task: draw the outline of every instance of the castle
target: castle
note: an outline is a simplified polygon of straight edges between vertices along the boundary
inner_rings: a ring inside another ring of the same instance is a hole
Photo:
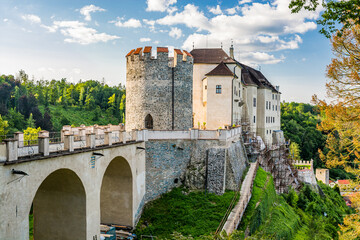
[[[193,128],[213,130],[242,125],[247,127],[247,131],[254,136],[260,136],[265,143],[269,145],[273,144],[273,138],[278,138],[280,127],[280,102],[281,94],[278,86],[274,87],[261,72],[234,60],[234,49],[231,45],[229,57],[222,48],[194,49],[190,52],[174,49],[174,57],[169,57],[169,49],[160,47],[156,49],[157,57],[153,56],[151,47],[133,49],[126,55],[127,69],[126,87],[127,91],[126,106],[126,130],[130,131],[134,129],[177,130],[186,130]]]

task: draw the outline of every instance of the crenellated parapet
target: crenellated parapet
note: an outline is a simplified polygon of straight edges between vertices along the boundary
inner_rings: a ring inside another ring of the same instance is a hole
[[[140,64],[137,62],[142,61],[146,63],[151,61],[152,63],[157,62],[161,63],[170,67],[180,67],[186,64],[193,64],[193,57],[190,53],[185,50],[181,51],[180,49],[174,49],[174,56],[172,57],[169,56],[169,49],[166,47],[157,47],[156,52],[156,56],[153,55],[152,47],[150,46],[143,47],[145,48],[140,47],[132,50],[126,55],[127,63],[131,65],[134,64]]]
[[[296,168],[301,169],[308,169],[312,170],[313,168],[313,160],[308,161],[300,160],[295,160],[297,161],[293,161],[293,164]]]

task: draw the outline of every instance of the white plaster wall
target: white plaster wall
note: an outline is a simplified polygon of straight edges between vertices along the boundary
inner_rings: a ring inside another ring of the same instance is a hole
[[[257,113],[257,109],[259,105],[258,101],[257,90],[257,86],[253,85],[247,85],[245,88],[245,98],[246,98],[245,102],[246,106],[246,110],[242,112],[244,113],[243,118],[248,120],[250,124],[250,131],[255,133],[256,131],[258,119]],[[256,98],[256,107],[254,107],[253,102],[253,98]],[[254,115],[255,117],[255,124],[254,121]]]
[[[28,216],[32,202],[37,190],[46,177],[56,170],[65,168],[73,171],[78,175],[84,186],[86,194],[87,230],[87,239],[92,240],[95,235],[99,240],[100,224],[100,192],[102,179],[108,165],[115,157],[120,156],[124,157],[128,162],[132,170],[133,182],[133,215],[135,221],[135,215],[142,200],[145,194],[145,152],[136,148],[137,146],[141,147],[145,147],[145,143],[136,143],[127,145],[98,150],[93,151],[104,154],[104,156],[96,160],[95,168],[91,168],[90,163],[92,152],[87,152],[62,156],[59,157],[21,163],[10,165],[0,166],[0,183],[1,187],[0,192],[0,240],[14,239],[21,240],[29,238],[29,225]],[[13,168],[26,172],[29,176],[24,177],[20,180],[18,175],[10,174]]]
[[[194,64],[193,67],[193,101],[194,123],[194,127],[198,127],[198,121],[202,126],[203,122],[207,122],[206,115],[206,104],[204,107],[203,100],[203,85],[202,81],[206,74],[208,73],[215,68],[218,64]]]
[[[259,121],[258,121],[257,125],[257,129],[258,135],[260,135],[266,143],[271,145],[273,142],[272,133],[276,130],[280,130],[280,95],[270,89],[266,88],[261,88],[263,89],[258,89],[258,95],[259,103],[257,111]],[[270,107],[266,108],[266,102],[270,103]],[[272,117],[275,121],[273,123],[271,120]],[[275,95],[278,95],[277,100]],[[268,118],[268,122],[267,123],[266,118]]]
[[[206,128],[210,130],[218,129],[219,127],[223,128],[227,125],[231,125],[231,96],[233,92],[232,89],[232,82],[233,76],[208,76],[207,80],[208,82],[207,93],[208,91],[207,104],[207,111],[206,113],[207,117]],[[221,85],[222,90],[220,95],[216,93],[216,85]]]

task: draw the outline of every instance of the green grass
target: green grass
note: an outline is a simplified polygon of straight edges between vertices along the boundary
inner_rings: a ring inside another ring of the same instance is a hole
[[[155,236],[159,239],[172,238],[171,234],[175,232],[179,233],[184,236],[191,236],[195,238],[215,232],[227,209],[231,201],[234,196],[235,192],[231,191],[227,191],[221,196],[209,193],[205,194],[203,191],[189,192],[184,188],[180,187],[174,189],[170,192],[163,195],[158,199],[146,204],[144,211],[136,228],[135,232],[139,237],[142,235],[151,235]],[[148,226],[145,225],[147,221]]]
[[[33,240],[33,232],[34,228],[33,230],[34,223],[33,214],[31,214],[33,213],[29,214],[29,239],[32,240]]]
[[[329,187],[319,182],[321,190],[318,194],[307,185],[304,186],[301,191],[297,193],[292,189],[289,194],[276,195],[273,180],[270,174],[259,168],[254,184],[253,195],[246,210],[239,228],[238,234],[248,229],[252,239],[294,239],[298,240],[327,239],[338,239],[339,224],[343,222],[343,215],[351,212],[340,195],[335,191]],[[244,239],[240,236],[238,239]]]

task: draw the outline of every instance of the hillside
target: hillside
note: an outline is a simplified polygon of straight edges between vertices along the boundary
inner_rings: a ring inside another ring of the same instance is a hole
[[[299,193],[291,190],[289,194],[280,195],[276,195],[273,180],[270,174],[259,168],[254,184],[253,196],[244,215],[238,230],[251,235],[252,239],[294,239],[298,240],[311,239],[338,239],[339,224],[343,223],[343,215],[350,213],[350,209],[346,205],[341,196],[336,191],[325,185],[319,182],[319,194],[314,191],[306,184]]]

